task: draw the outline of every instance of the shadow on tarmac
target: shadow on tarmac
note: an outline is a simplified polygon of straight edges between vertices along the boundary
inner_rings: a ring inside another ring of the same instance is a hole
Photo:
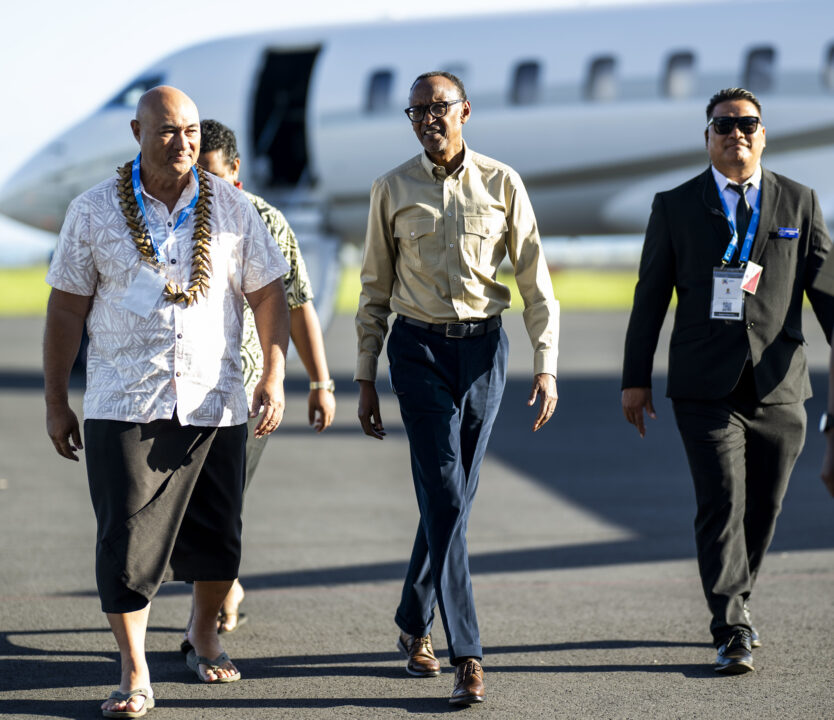
[[[556,549],[554,567],[566,567],[694,558],[693,522],[696,504],[683,446],[675,424],[671,402],[664,397],[665,377],[655,384],[654,399],[658,420],[647,419],[647,435],[642,439],[624,419],[620,405],[620,378],[570,378],[560,381],[557,414],[539,433],[545,437],[530,441],[532,417],[520,421],[516,412],[504,413],[510,401],[527,395],[529,384],[516,380],[508,382],[503,405],[490,441],[490,453],[541,486],[628,532],[636,539]],[[818,476],[825,446],[816,426],[826,400],[827,376],[823,373],[812,373],[811,379],[815,394],[806,404],[808,423],[805,447],[795,467],[771,550],[777,552],[834,548],[834,537],[830,530],[830,505],[820,501],[828,497]]]
[[[0,689],[7,691],[51,690],[59,697],[51,700],[14,700],[6,706],[20,716],[72,718],[101,717],[96,703],[81,704],[75,699],[61,700],[62,689],[108,686],[113,682],[113,669],[118,660],[118,653],[93,650],[59,650],[59,654],[73,660],[51,660],[57,651],[32,648],[15,643],[17,637],[71,634],[79,639],[87,635],[109,635],[109,629],[98,628],[0,633]],[[490,647],[490,673],[584,673],[637,672],[679,674],[687,677],[716,678],[710,666],[699,664],[575,664],[571,661],[577,651],[651,648],[708,647],[706,643],[619,639]],[[362,652],[319,655],[301,655],[266,658],[237,658],[248,679],[286,679],[306,677],[335,678],[373,678],[403,680],[399,652]],[[450,711],[446,698],[409,697],[281,698],[241,698],[219,697],[215,694],[210,697],[160,699],[166,708],[195,710],[201,707],[216,709],[268,709],[361,707],[398,709],[417,714],[432,714]],[[193,673],[185,667],[181,653],[148,651],[149,664],[154,668],[155,684],[193,682]],[[558,656],[551,656],[549,664],[500,664],[500,655],[562,653],[571,653],[562,665]],[[148,633],[172,633],[176,628],[152,626]]]
[[[694,496],[682,445],[675,425],[670,402],[662,395],[666,380],[659,379],[654,398],[658,421],[647,420],[647,437],[641,440],[633,427],[624,422],[619,402],[619,378],[610,377],[570,377],[559,381],[560,400],[554,418],[535,435],[531,431],[535,410],[526,406],[530,386],[528,379],[509,378],[489,446],[489,453],[537,485],[619,529],[629,537],[607,542],[553,546],[471,554],[471,570],[474,574],[520,572],[688,559],[695,556],[693,533]],[[824,408],[827,380],[825,373],[812,373],[815,396],[805,404],[810,419],[805,448],[796,465],[771,549],[775,553],[834,548],[829,505],[820,501],[824,494],[818,474],[824,448],[814,422]],[[350,584],[398,580],[404,576],[407,558],[401,561],[287,571],[243,576],[243,584],[254,589]],[[0,387],[40,391],[43,377],[37,373],[5,373],[0,373]],[[161,594],[188,594],[190,587],[177,583],[164,585]],[[306,381],[292,380],[287,383],[287,393],[307,394]],[[361,434],[358,425],[332,427],[327,433]],[[351,387],[351,378],[344,376],[336,379],[340,387]],[[78,596],[96,596],[95,590],[77,592]],[[396,424],[388,434],[403,433]],[[381,393],[388,393],[384,383],[379,383]]]

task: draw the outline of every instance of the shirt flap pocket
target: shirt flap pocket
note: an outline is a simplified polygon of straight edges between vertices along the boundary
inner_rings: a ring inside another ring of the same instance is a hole
[[[507,230],[506,218],[502,215],[490,215],[486,216],[464,216],[464,231],[469,234],[475,234],[484,237],[489,237],[502,234]]]
[[[395,222],[394,236],[400,238],[405,238],[416,239],[425,235],[433,234],[435,231],[436,220],[432,217],[423,217],[419,218],[397,218]]]

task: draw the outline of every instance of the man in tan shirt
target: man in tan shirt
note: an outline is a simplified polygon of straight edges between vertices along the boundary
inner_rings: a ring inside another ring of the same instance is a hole
[[[412,470],[421,518],[395,622],[401,630],[397,646],[408,656],[407,671],[414,676],[437,676],[441,668],[433,653],[430,636],[435,604],[439,606],[456,675],[450,704],[465,705],[484,701],[482,653],[468,565],[466,527],[484,453],[505,385],[508,345],[499,314],[510,305],[510,290],[495,279],[502,258],[509,256],[525,306],[524,319],[534,350],[534,378],[528,406],[541,397],[534,432],[550,419],[557,403],[556,374],[559,305],[554,297],[531,204],[518,174],[507,166],[469,150],[463,141],[462,130],[472,111],[461,80],[446,72],[421,74],[412,86],[407,114],[424,152],[374,181],[361,277],[362,289],[357,317],[358,357],[355,379],[359,382],[359,419],[366,434],[379,440],[385,436],[375,384],[377,365],[391,312],[398,314],[388,341],[391,386],[398,399],[410,446]]]

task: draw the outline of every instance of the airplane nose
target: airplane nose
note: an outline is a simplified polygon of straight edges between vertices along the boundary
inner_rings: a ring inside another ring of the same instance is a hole
[[[135,154],[133,139],[123,129],[129,125],[130,110],[104,109],[71,128],[30,158],[6,182],[0,190],[0,213],[31,226],[53,232],[59,232],[68,204],[79,194],[112,175],[116,167]]]
[[[63,199],[59,184],[52,182],[46,173],[47,169],[54,162],[51,151],[44,151],[30,161],[10,177],[0,190],[0,213],[24,224],[52,232],[57,232],[63,219],[63,214],[58,218],[56,211]]]

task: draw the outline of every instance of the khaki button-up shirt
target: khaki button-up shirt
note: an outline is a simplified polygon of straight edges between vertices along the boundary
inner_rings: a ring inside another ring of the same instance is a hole
[[[374,380],[387,328],[387,316],[392,312],[430,323],[478,320],[498,315],[510,306],[511,290],[496,280],[497,268],[506,255],[510,259],[524,304],[524,321],[534,349],[534,373],[556,374],[559,327],[559,305],[555,299],[531,203],[518,174],[508,166],[465,148],[463,163],[450,175],[422,153],[374,181],[361,275],[362,288],[356,322],[358,338],[358,355],[355,380]]]

